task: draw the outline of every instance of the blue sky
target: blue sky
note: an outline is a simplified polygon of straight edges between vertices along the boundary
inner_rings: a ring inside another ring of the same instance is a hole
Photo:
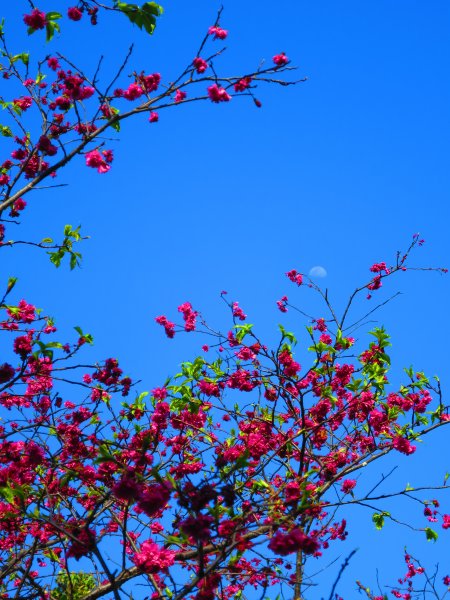
[[[411,259],[414,266],[450,266],[449,187],[450,82],[448,78],[450,5],[444,0],[312,2],[298,0],[282,3],[227,0],[221,24],[230,31],[227,52],[217,64],[218,70],[235,75],[255,69],[261,60],[284,50],[308,81],[292,88],[263,87],[256,94],[264,106],[258,110],[248,98],[234,98],[228,105],[194,104],[163,111],[157,124],[149,125],[144,118],[124,123],[118,142],[111,141],[116,156],[111,172],[103,176],[86,168],[81,157],[57,177],[69,186],[30,195],[19,239],[36,239],[60,233],[66,223],[78,225],[92,238],[83,245],[84,267],[70,274],[67,269],[53,270],[43,254],[17,247],[0,266],[2,276],[19,275],[19,294],[54,316],[66,335],[73,325],[80,325],[96,337],[95,357],[118,356],[129,375],[142,380],[142,389],[158,386],[182,361],[196,355],[203,341],[193,335],[167,340],[152,318],[162,312],[175,319],[177,306],[187,299],[213,324],[225,329],[228,318],[218,294],[225,288],[241,305],[262,336],[270,342],[276,340],[276,325],[282,318],[274,303],[286,292],[294,304],[321,317],[324,309],[308,290],[294,290],[283,274],[293,268],[305,272],[319,264],[329,273],[322,281],[339,308],[355,287],[367,279],[369,266],[377,261],[393,262],[397,249],[405,249],[416,231],[427,240]],[[117,67],[131,42],[136,43],[132,69],[158,72],[172,80],[192,59],[205,30],[213,23],[218,6],[209,0],[194,3],[164,4],[166,11],[151,39],[117,19],[105,20],[96,29],[64,22],[64,36],[53,45],[86,69],[92,69],[100,54],[105,54],[105,74]],[[389,281],[379,300],[400,290],[403,294],[377,314],[378,324],[384,324],[393,337],[393,364],[398,373],[409,364],[441,377],[445,391],[450,385],[446,345],[449,333],[447,310],[450,280],[435,273],[412,272]],[[376,566],[383,582],[402,574],[401,552],[407,537],[401,529],[375,534],[367,513],[345,547],[361,546],[340,592],[351,595],[356,577],[374,583]],[[448,468],[446,432],[429,439],[412,460],[400,461],[399,487],[424,472],[437,483]],[[25,1],[1,7],[14,49],[49,52],[38,33],[28,40],[13,20],[28,9]],[[433,549],[420,538],[417,554],[429,555],[432,564],[449,549],[448,541]],[[300,332],[304,322],[291,311],[283,324]],[[71,3],[42,0],[38,6],[47,12]],[[383,557],[371,558],[374,547]]]

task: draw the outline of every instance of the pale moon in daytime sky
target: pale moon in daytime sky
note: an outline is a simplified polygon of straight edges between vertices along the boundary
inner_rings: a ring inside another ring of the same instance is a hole
[[[327,276],[327,272],[325,268],[321,266],[315,266],[310,269],[309,274],[310,277],[321,278],[323,278]]]

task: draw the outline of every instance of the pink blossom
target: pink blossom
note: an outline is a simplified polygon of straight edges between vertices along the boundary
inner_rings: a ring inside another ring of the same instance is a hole
[[[167,390],[164,386],[163,388],[154,388],[151,393],[153,397],[158,400],[163,400],[168,397],[166,396],[168,395]]]
[[[110,118],[114,115],[113,109],[111,108],[109,104],[105,103],[100,106],[100,109],[104,117],[109,119]]]
[[[221,28],[217,26],[211,26],[208,30],[208,34],[214,36],[214,39],[218,39],[223,40],[227,37],[228,33],[228,31]]]
[[[103,155],[105,155],[105,157],[97,150],[93,150],[85,154],[86,166],[93,168],[97,168],[98,172],[102,174],[108,172],[110,169],[110,165],[105,161],[112,162],[112,156],[111,151],[103,151]]]
[[[249,88],[251,84],[252,78],[247,76],[247,77],[242,78],[235,83],[234,86],[234,90],[237,92],[242,92]]]
[[[314,554],[319,549],[320,545],[316,538],[305,535],[300,529],[297,528],[286,534],[279,531],[273,536],[268,545],[269,548],[276,554],[283,556],[302,550],[306,554]]]
[[[13,104],[19,108],[23,111],[27,111],[26,110],[31,107],[33,101],[31,97],[27,96],[21,98],[13,100]]]
[[[232,307],[232,311],[233,317],[235,317],[242,321],[244,321],[247,317],[247,316],[239,306],[238,302],[233,302]]]
[[[102,151],[102,153],[106,162],[111,163],[112,163],[113,159],[113,151],[109,149],[110,150],[106,150]]]
[[[157,112],[153,111],[150,114],[149,118],[149,122],[152,123],[158,122],[159,118],[159,114]]]
[[[18,198],[14,203],[11,208],[10,213],[9,213],[11,217],[17,217],[22,210],[24,210],[27,204],[26,201],[21,198]]]
[[[179,103],[181,102],[187,97],[187,93],[184,91],[178,89],[176,92],[174,99],[175,103]]]
[[[200,57],[196,57],[193,61],[193,65],[196,71],[200,74],[204,73],[207,69],[208,68],[208,64],[205,60]]]
[[[55,57],[50,57],[47,59],[47,63],[48,67],[55,71],[60,68],[60,65],[58,59]]]
[[[46,14],[38,9],[36,8],[29,14],[24,15],[23,20],[25,24],[29,26],[33,31],[43,29],[47,24]]]
[[[160,571],[164,571],[174,564],[176,553],[159,546],[151,540],[146,540],[141,545],[140,551],[135,554],[132,560],[139,569],[147,573],[156,573]]]
[[[370,267],[370,271],[375,273],[379,273],[383,271],[386,271],[387,275],[389,272],[389,270],[388,270],[385,262],[379,262],[381,263],[376,263],[374,264]]]
[[[216,383],[205,381],[207,380],[200,380],[198,383],[198,387],[201,393],[202,393],[208,396],[212,396],[219,397],[220,395],[220,391],[219,387]]]
[[[162,325],[165,329],[165,332],[168,338],[173,338],[175,334],[174,323],[170,321],[163,315],[156,317],[155,320],[158,324]]]
[[[82,17],[82,12],[79,8],[75,7],[70,7],[67,12],[69,18],[73,21],[79,21]]]
[[[330,335],[326,333],[324,333],[319,337],[320,342],[325,344],[330,345],[332,344],[332,339]]]
[[[345,479],[342,484],[341,489],[344,494],[347,494],[356,487],[356,480],[350,479]]]
[[[292,482],[288,482],[285,488],[285,502],[288,504],[292,504],[297,503],[300,499],[302,495],[299,484],[295,481],[290,481]]]
[[[88,555],[94,549],[96,540],[96,534],[94,530],[86,528],[82,529],[76,527],[72,534],[76,538],[71,543],[66,554],[67,557],[73,557],[77,560],[84,556]]]
[[[247,361],[250,360],[254,360],[256,357],[256,355],[251,348],[247,347],[242,347],[239,351],[235,353],[238,359]]]
[[[278,308],[281,312],[286,313],[288,310],[287,305],[288,301],[288,297],[287,296],[283,296],[281,299],[276,302]]]
[[[37,149],[41,151],[44,155],[53,156],[57,153],[57,147],[51,143],[51,142],[48,136],[44,135],[42,135],[39,139],[37,146]]]
[[[210,535],[210,527],[214,520],[211,516],[207,515],[199,514],[197,517],[191,516],[184,520],[180,522],[180,527],[187,535],[191,536],[197,540],[207,540]]]
[[[444,514],[443,516],[443,520],[442,527],[445,529],[449,529],[450,527],[450,515],[448,514]]]
[[[11,306],[7,308],[7,312],[11,319],[18,322],[31,323],[36,319],[35,306],[28,304],[23,298],[18,304],[16,308]]]
[[[270,401],[274,401],[278,398],[278,394],[276,389],[272,387],[265,389],[264,396],[265,398]]]
[[[135,500],[139,496],[142,485],[139,484],[135,478],[131,475],[127,473],[117,482],[112,486],[111,490],[114,496],[120,500],[131,501]]]
[[[135,83],[131,83],[128,87],[127,90],[124,91],[122,95],[125,99],[131,101],[136,99],[142,96],[143,92],[143,91],[142,87]]]
[[[286,65],[289,61],[289,59],[285,54],[284,52],[281,53],[274,56],[273,55],[273,60],[274,64],[278,66],[282,66]]]
[[[316,323],[313,328],[314,330],[318,330],[321,332],[326,332],[327,330],[325,319],[321,318],[320,318],[316,320]]]
[[[165,507],[170,498],[171,492],[171,486],[163,481],[163,483],[150,485],[138,492],[139,499],[137,506],[142,511],[148,516],[152,516]]]
[[[376,290],[382,287],[382,282],[380,273],[379,275],[378,273],[367,286],[367,289],[372,290],[370,291]]]
[[[404,454],[409,455],[415,452],[417,446],[411,445],[409,440],[405,438],[400,436],[393,437],[393,447],[400,452]],[[450,522],[449,525],[450,527]]]
[[[161,79],[161,75],[158,73],[152,73],[154,74],[146,75],[143,74],[138,77],[138,80],[143,89],[146,93],[150,93],[156,91],[160,83]]]
[[[186,302],[178,307],[178,311],[183,314],[183,318],[185,322],[185,331],[194,331],[196,326],[196,318],[198,313],[192,309],[192,303]]]
[[[231,97],[224,88],[216,84],[214,84],[208,87],[208,95],[211,100],[216,103],[231,101]]]
[[[21,355],[19,356],[23,359],[32,352],[32,347],[30,337],[26,336],[20,336],[15,339],[13,345],[15,353]]]
[[[297,284],[298,286],[302,285],[303,281],[303,276],[294,269],[286,273],[286,275],[290,281]]]

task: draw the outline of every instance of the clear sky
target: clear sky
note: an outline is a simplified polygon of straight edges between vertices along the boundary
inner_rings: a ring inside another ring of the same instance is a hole
[[[224,289],[240,303],[264,339],[274,341],[278,321],[300,333],[304,322],[292,312],[282,318],[274,302],[286,292],[294,304],[321,317],[324,309],[309,292],[291,288],[283,273],[293,268],[307,273],[313,266],[324,266],[328,276],[321,280],[338,307],[369,274],[368,267],[376,261],[394,262],[396,251],[407,247],[415,231],[427,241],[411,260],[414,266],[450,266],[450,177],[449,173],[450,83],[448,78],[450,5],[446,0],[288,1],[284,3],[226,0],[221,24],[230,31],[226,53],[217,64],[218,71],[234,75],[255,69],[260,61],[284,50],[308,81],[292,88],[262,87],[257,94],[263,105],[259,110],[246,98],[234,98],[228,105],[194,104],[161,112],[159,123],[149,125],[145,117],[124,123],[119,141],[110,143],[116,156],[110,173],[102,176],[86,168],[81,157],[57,177],[69,186],[28,195],[29,206],[18,239],[36,239],[60,233],[66,223],[78,225],[92,238],[83,245],[84,267],[70,274],[66,268],[54,270],[43,255],[28,249],[12,249],[10,261],[0,265],[2,278],[14,274],[20,277],[19,295],[45,309],[68,335],[73,324],[93,333],[96,344],[92,357],[118,356],[127,374],[142,380],[142,390],[160,385],[182,360],[194,357],[203,341],[193,335],[167,340],[152,318],[162,312],[175,319],[177,306],[187,299],[215,326],[226,328],[228,318],[218,294]],[[203,34],[214,21],[218,4],[208,0],[164,4],[166,11],[152,39],[118,19],[104,20],[97,29],[64,22],[64,36],[50,48],[60,50],[86,69],[92,69],[100,54],[105,54],[105,73],[117,67],[132,41],[136,43],[132,69],[159,72],[170,81],[192,60]],[[411,365],[440,376],[447,396],[450,386],[447,343],[449,335],[448,302],[450,279],[431,273],[414,272],[390,281],[380,300],[400,290],[404,293],[374,317],[393,334],[393,370]],[[342,552],[361,547],[339,590],[344,597],[352,597],[356,577],[373,585],[377,567],[381,581],[391,581],[405,570],[400,556],[405,542],[433,564],[440,559],[444,575],[450,570],[448,540],[431,548],[419,533],[416,543],[402,529],[374,533],[369,514],[357,515],[357,531],[353,531]],[[448,437],[446,431],[429,438],[413,459],[404,460],[392,488],[422,480],[439,483],[448,466]],[[49,51],[38,33],[29,41],[14,21],[29,8],[26,1],[1,6],[14,50]],[[37,5],[47,12],[73,3],[44,0]]]

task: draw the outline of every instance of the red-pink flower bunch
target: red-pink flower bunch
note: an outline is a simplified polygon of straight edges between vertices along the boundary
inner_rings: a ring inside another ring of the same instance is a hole
[[[223,29],[216,25],[214,26],[209,27],[208,32],[209,35],[213,36],[214,40],[215,39],[225,40],[228,35],[228,31]]]
[[[105,173],[110,170],[113,159],[113,155],[111,150],[104,150],[101,152],[97,150],[93,150],[86,153],[85,158],[87,167],[96,168],[99,173]]]
[[[172,551],[159,546],[151,540],[146,540],[141,544],[139,552],[136,552],[133,557],[134,564],[142,571],[148,574],[153,574],[162,571],[167,571],[167,569],[175,563],[176,552]]]
[[[224,88],[217,84],[214,84],[208,87],[208,95],[212,102],[217,103],[223,102],[227,102],[231,100],[231,96],[228,93]]]
[[[42,29],[46,26],[47,22],[46,14],[38,9],[34,8],[31,13],[24,15],[23,20],[26,25],[32,30],[38,30]]]
[[[303,276],[294,269],[286,273],[286,275],[290,281],[297,284],[298,286],[302,285],[303,281]]]
[[[164,327],[167,337],[172,338],[174,337],[175,333],[175,327],[174,323],[170,321],[163,315],[162,315],[155,318],[156,322]]]
[[[307,535],[299,529],[295,528],[288,533],[284,534],[280,531],[275,534],[269,542],[268,547],[276,554],[283,556],[296,552],[300,550],[306,554],[313,554],[319,550],[320,544],[316,538]]]
[[[178,311],[182,313],[185,324],[184,327],[186,331],[194,331],[196,327],[196,319],[198,315],[198,312],[193,310],[191,303],[185,302],[178,307]]]

